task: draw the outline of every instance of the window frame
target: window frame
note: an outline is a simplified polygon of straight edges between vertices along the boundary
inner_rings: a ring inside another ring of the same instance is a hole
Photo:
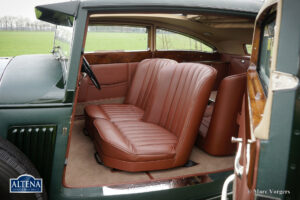
[[[143,23],[127,22],[121,23],[123,22],[109,21],[96,23],[92,23],[88,21],[87,27],[95,25],[95,26],[99,25],[114,26],[122,26],[137,27],[146,28],[148,33],[147,38],[148,36],[147,50],[125,50],[121,52],[144,52],[151,51],[149,52],[162,51],[179,51],[194,52],[205,53],[210,54],[217,53],[217,48],[207,42],[200,39],[195,36],[175,30],[161,26],[158,26],[154,24],[148,23]],[[156,29],[160,29],[178,34],[191,38],[199,42],[200,42],[209,47],[214,51],[210,52],[201,51],[193,50],[158,50],[156,47]],[[119,52],[116,50],[109,50],[106,52]],[[87,52],[83,51],[86,53],[94,53],[92,52]],[[87,36],[87,35],[86,35],[85,41],[86,43]],[[88,34],[88,29],[86,33],[87,34]],[[93,52],[96,53],[98,52]]]
[[[154,26],[154,37],[155,39],[153,40],[154,44],[154,51],[185,51],[190,52],[188,51],[194,52],[207,53],[212,54],[217,52],[217,48],[200,39],[194,36],[176,30],[172,30],[167,28],[158,26]],[[170,32],[177,34],[182,35],[189,38],[193,39],[211,48],[212,48],[213,51],[211,52],[199,51],[195,50],[191,50],[175,49],[171,50],[163,49],[157,49],[156,40],[157,42],[157,29],[158,29]]]
[[[264,30],[265,26],[273,22],[274,20],[275,24],[274,28],[275,30],[276,22],[276,12],[272,12],[274,13],[269,14],[269,16],[267,16],[265,20],[261,23],[260,28],[261,31],[260,34],[259,48],[257,64],[257,70],[259,77],[261,83],[266,96],[268,96],[268,93],[269,83],[266,83],[264,78],[261,72],[261,59],[262,47],[264,36]],[[269,77],[269,81],[270,79],[272,77]],[[269,68],[271,67],[270,65]],[[274,36],[275,38],[275,35]]]

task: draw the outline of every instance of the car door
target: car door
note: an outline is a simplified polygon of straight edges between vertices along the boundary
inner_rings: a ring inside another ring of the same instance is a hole
[[[233,181],[233,199],[254,199],[258,197],[263,197],[269,199],[290,197],[291,193],[287,184],[287,173],[290,168],[289,157],[295,101],[295,97],[299,79],[295,76],[298,72],[299,64],[298,57],[299,43],[295,44],[299,39],[299,28],[289,29],[291,25],[299,27],[299,22],[292,15],[297,16],[297,10],[300,6],[299,2],[295,1],[267,1],[262,8],[257,17],[253,39],[253,47],[250,64],[247,74],[247,90],[244,96],[242,110],[242,115],[239,121],[240,127],[238,138],[233,138],[232,142],[237,142],[238,146],[234,166],[234,174],[228,177],[224,184],[222,194],[222,199],[226,199],[228,186],[231,181]]]

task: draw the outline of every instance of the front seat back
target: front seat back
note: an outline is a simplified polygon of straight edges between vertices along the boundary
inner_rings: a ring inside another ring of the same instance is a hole
[[[242,73],[226,77],[222,81],[220,85],[216,99],[216,101],[207,133],[199,133],[202,138],[198,141],[198,145],[203,149],[210,154],[218,156],[225,155],[229,155],[235,153],[235,144],[231,144],[231,137],[237,135],[238,131],[237,117],[241,109],[242,100],[246,85],[246,74]]]
[[[201,121],[210,93],[215,81],[217,73],[215,69],[203,64],[187,63],[181,63],[176,65],[176,69],[172,66],[165,67],[161,70],[156,87],[155,95],[150,100],[152,105],[147,108],[143,119],[148,122],[154,123],[166,129],[177,136],[178,142],[176,146],[176,155],[174,161],[174,166],[178,166],[184,164],[188,159],[191,152],[197,136],[197,131]]]
[[[177,64],[177,62],[173,60],[167,59],[156,58],[154,59],[146,59],[140,62],[139,64],[132,83],[127,96],[125,100],[125,104],[129,104],[134,105],[144,110],[148,105],[148,101],[149,97],[151,94],[154,86],[157,80],[157,76],[158,76],[160,70],[165,66],[170,65],[172,66]]]

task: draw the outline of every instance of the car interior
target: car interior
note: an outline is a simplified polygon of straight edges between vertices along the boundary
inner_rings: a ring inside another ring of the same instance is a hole
[[[232,171],[236,146],[231,141],[231,137],[238,134],[242,100],[246,85],[246,73],[249,63],[251,49],[247,48],[251,43],[254,25],[254,17],[224,15],[208,13],[188,14],[184,13],[164,14],[157,13],[145,14],[136,13],[128,14],[100,14],[94,13],[89,15],[88,26],[86,30],[84,58],[91,68],[100,85],[99,90],[86,74],[82,72],[78,80],[76,111],[71,123],[72,129],[68,142],[67,161],[64,172],[63,183],[65,187],[74,188],[107,186],[111,185],[134,184],[193,177],[201,182],[212,182],[216,173]]]

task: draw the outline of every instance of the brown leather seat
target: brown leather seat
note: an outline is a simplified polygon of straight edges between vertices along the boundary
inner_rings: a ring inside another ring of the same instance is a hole
[[[89,105],[85,107],[85,113],[87,117],[86,122],[86,128],[92,138],[91,134],[93,129],[93,121],[97,118],[106,119],[112,121],[135,120],[139,120],[143,117],[144,111],[148,104],[148,100],[153,88],[154,83],[156,82],[158,73],[161,69],[163,67],[167,65],[176,65],[178,62],[168,59],[146,59],[139,63],[133,81],[126,99],[124,104],[117,104],[95,105]]]
[[[244,92],[246,85],[246,73],[226,77],[222,81],[219,88],[215,104],[207,106],[200,128],[200,132],[199,137],[197,143],[199,147],[203,149],[210,154],[218,156],[234,154],[235,150],[235,144],[231,144],[231,137],[237,135],[238,129],[237,118],[241,108],[242,100]]]
[[[94,141],[98,154],[105,165],[110,167],[128,171],[144,171],[165,169],[180,166],[186,163],[188,159],[197,136],[197,130],[199,126],[212,88],[216,77],[216,70],[203,64],[183,63],[174,65],[167,65],[159,71],[157,82],[153,86],[153,91],[148,95],[147,106],[144,107],[145,111],[142,121],[112,121],[104,119],[98,119],[94,120]]]

